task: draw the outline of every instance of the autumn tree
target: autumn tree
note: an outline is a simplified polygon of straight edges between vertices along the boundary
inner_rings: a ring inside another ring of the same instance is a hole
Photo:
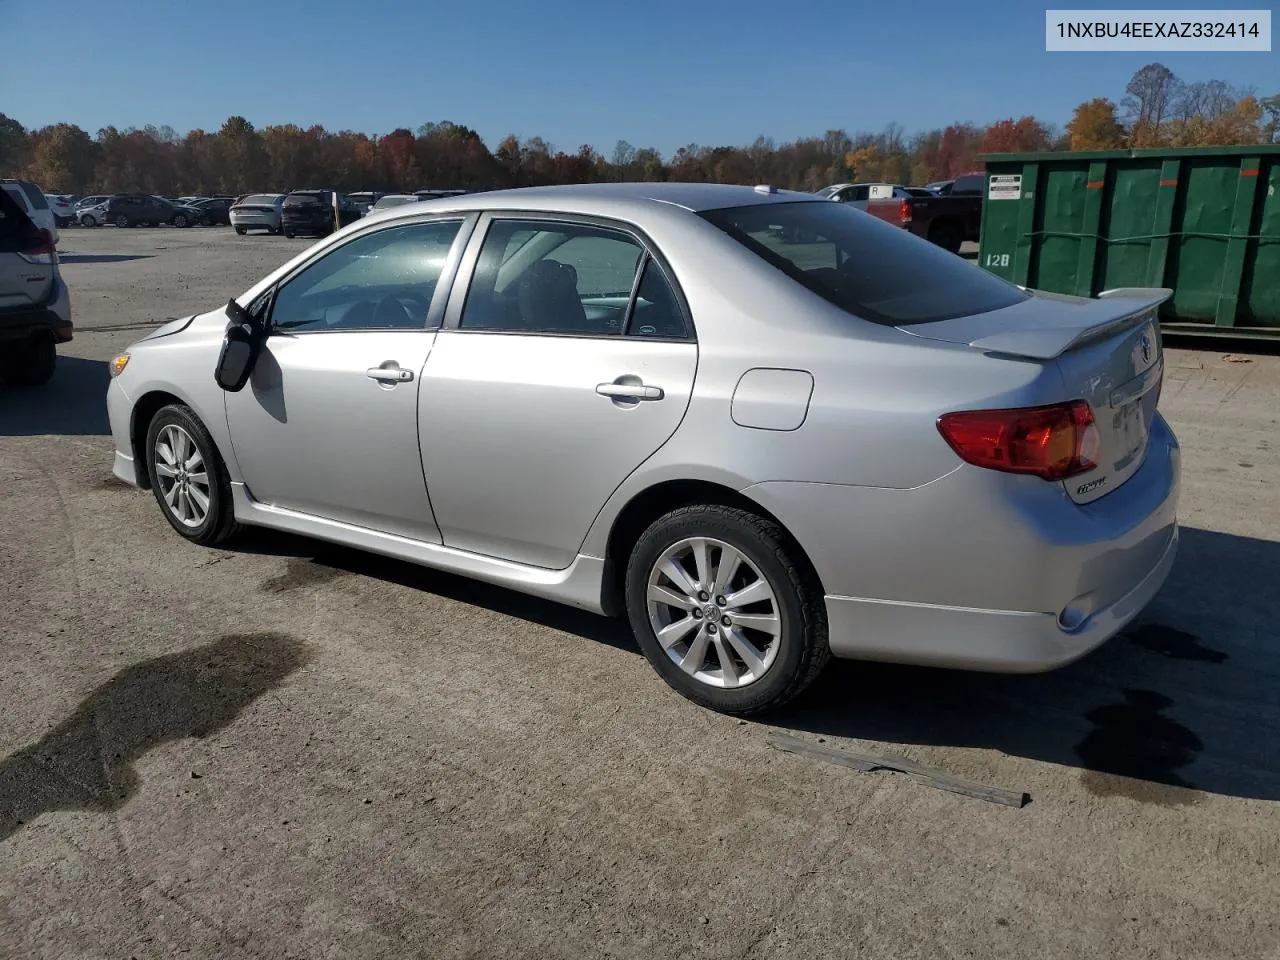
[[[1070,138],[1070,149],[1078,151],[1112,149],[1122,146],[1125,133],[1119,122],[1115,104],[1107,98],[1094,98],[1077,106],[1067,127],[1067,132]]]
[[[1262,129],[1264,143],[1275,143],[1280,142],[1280,94],[1263,98],[1259,104],[1266,117],[1266,121]]]
[[[1179,82],[1171,70],[1161,63],[1152,63],[1141,68],[1134,74],[1126,86],[1126,96],[1121,103],[1130,129],[1130,141],[1133,146],[1159,146],[1163,139],[1163,126],[1179,93]]]
[[[29,136],[29,158],[24,170],[26,178],[42,185],[45,189],[81,193],[89,189],[93,179],[97,162],[97,146],[86,132],[77,126],[63,123],[33,131]]]
[[[1049,147],[1050,134],[1046,127],[1033,116],[1024,116],[1016,120],[1012,118],[998,121],[990,126],[984,133],[979,150],[983,153],[1011,153],[1044,151]]]

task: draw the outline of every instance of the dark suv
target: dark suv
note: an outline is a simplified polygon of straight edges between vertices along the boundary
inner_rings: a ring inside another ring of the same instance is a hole
[[[120,227],[133,227],[141,225],[155,225],[172,223],[181,214],[184,224],[188,214],[182,212],[172,204],[158,197],[146,195],[122,194],[113,196],[104,205],[105,214],[104,221]]]
[[[284,199],[281,211],[282,231],[287,238],[302,235],[326,235],[334,231],[334,190],[297,190],[289,193]],[[360,219],[361,214],[357,206],[341,194],[337,194],[339,227],[344,227]]]

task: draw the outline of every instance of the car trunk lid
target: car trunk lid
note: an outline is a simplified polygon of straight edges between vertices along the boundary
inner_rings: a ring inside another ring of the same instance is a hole
[[[993,356],[1017,361],[1055,364],[1063,379],[1064,395],[1058,400],[1086,399],[1093,413],[1100,441],[1096,468],[1064,481],[1065,492],[1077,503],[1088,503],[1121,486],[1142,464],[1146,451],[1148,431],[1155,415],[1164,368],[1157,313],[1159,305],[1173,294],[1169,289],[1128,288],[1104,292],[1097,300],[1029,291],[1030,297],[1019,304],[986,313],[899,328],[915,336],[963,344]]]

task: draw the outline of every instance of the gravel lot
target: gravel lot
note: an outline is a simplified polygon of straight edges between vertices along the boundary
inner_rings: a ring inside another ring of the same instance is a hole
[[[1280,356],[1172,349],[1162,403],[1185,448],[1182,551],[1174,575],[1141,624],[1076,665],[1049,675],[1010,678],[837,662],[790,712],[757,724],[706,713],[677,697],[650,670],[622,625],[434,572],[300,539],[257,533],[226,552],[192,547],[169,529],[150,496],[113,482],[103,398],[107,359],[158,321],[218,304],[307,243],[220,229],[66,230],[60,247],[78,330],[48,388],[0,394],[0,955],[7,957],[798,957],[1280,957],[1280,662]],[[826,747],[903,755],[947,773],[1030,794],[1021,810],[942,791],[892,772],[860,773],[771,749],[773,728]]]

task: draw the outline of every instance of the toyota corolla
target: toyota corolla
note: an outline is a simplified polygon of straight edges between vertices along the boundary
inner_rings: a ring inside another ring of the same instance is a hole
[[[1077,659],[1116,633],[1153,598],[1170,570],[1177,546],[1178,442],[1157,409],[1164,367],[1156,312],[1169,290],[1126,288],[1090,300],[1021,290],[924,241],[846,206],[774,188],[669,183],[588,185],[491,192],[405,205],[361,220],[313,246],[221,307],[162,327],[113,360],[108,402],[118,478],[150,490],[176,532],[204,546],[225,542],[244,524],[283,529],[447,570],[629,621],[648,660],[671,686],[700,705],[738,714],[778,706],[805,688],[832,655],[1010,672],[1044,671]]]

